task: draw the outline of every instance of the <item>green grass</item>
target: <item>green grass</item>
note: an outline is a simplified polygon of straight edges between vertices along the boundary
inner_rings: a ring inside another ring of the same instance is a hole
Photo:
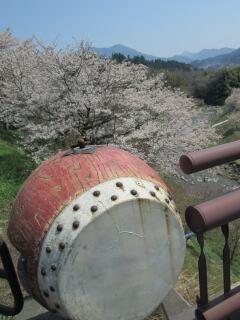
[[[1,129],[0,134],[0,228],[5,227],[8,218],[11,205],[21,185],[28,175],[34,169],[35,165],[33,161],[21,150],[16,146],[16,136],[11,132],[7,132]]]
[[[220,292],[223,288],[222,254],[224,243],[224,238],[220,228],[205,233],[205,246],[204,250],[207,261],[209,294],[210,296]],[[195,302],[195,294],[198,294],[198,268],[199,246],[196,237],[194,237],[187,241],[187,247],[183,272],[187,284],[185,284],[188,288],[188,292],[184,297],[193,303]],[[185,223],[184,214],[186,207],[190,204],[199,202],[201,199],[186,192],[181,183],[173,177],[169,176],[165,176],[164,179],[172,190],[178,210],[179,209],[185,231],[189,230]],[[240,281],[240,255],[236,253],[231,265],[231,279],[233,284]],[[181,287],[184,286],[184,281],[182,281]]]
[[[17,147],[17,143],[20,137],[14,132],[0,129],[0,233],[6,226],[7,222],[9,218],[9,214],[11,209],[11,205],[21,185],[25,179],[34,168],[35,166],[34,162],[21,150]],[[11,303],[11,296],[9,288],[5,281],[1,281],[0,286],[0,291],[1,303],[6,304]],[[0,316],[0,320],[6,320],[15,319],[12,317]]]
[[[163,176],[163,177],[163,178],[169,187],[172,192],[173,193],[177,208],[180,212],[180,213],[184,228],[187,229],[185,222],[185,210],[188,205],[195,203],[201,200],[200,199],[200,198],[191,194],[187,193],[184,189],[181,183],[177,181],[175,177],[168,175]]]
[[[209,295],[213,295],[223,290],[223,276],[222,259],[222,255],[224,243],[224,238],[219,228],[214,230],[206,233],[205,236],[205,242],[204,251],[206,256],[208,273],[208,277]],[[197,283],[198,282],[197,265],[198,258],[199,254],[199,246],[196,238],[194,237],[188,241],[187,250],[184,268],[190,273]],[[240,254],[236,255],[231,264],[231,279],[232,283],[239,282],[240,278],[240,271],[239,267],[240,261]]]
[[[226,143],[234,141],[240,139],[240,125],[238,122],[234,122],[232,118],[231,121],[225,123],[216,128],[216,131],[223,136],[219,139],[219,143]],[[212,125],[228,119],[232,114],[237,113],[239,114],[239,109],[227,104],[222,107],[212,119],[211,124],[212,122]]]
[[[222,121],[226,120],[230,118],[230,121],[216,128],[217,133],[221,136],[220,137],[216,144],[222,144],[232,142],[238,140],[240,140],[240,124],[238,121],[234,121],[234,117],[229,117],[235,114],[237,119],[239,118],[239,111],[240,113],[239,107],[235,106],[236,107],[229,105],[224,105],[217,114],[213,117],[212,122],[212,124],[218,123]],[[230,163],[224,165],[225,173],[229,178],[233,179],[239,183],[240,183],[240,160],[237,160]]]

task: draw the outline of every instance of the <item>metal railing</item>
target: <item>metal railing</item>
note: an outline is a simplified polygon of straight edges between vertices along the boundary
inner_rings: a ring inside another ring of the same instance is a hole
[[[233,221],[240,218],[240,188],[228,193],[207,201],[202,202],[198,204],[187,207],[185,214],[186,221],[191,231],[195,233],[200,247],[200,253],[198,261],[199,281],[199,288],[200,294],[197,298],[197,307],[195,314],[197,320],[220,320],[227,319],[233,313],[240,310],[240,286],[231,289],[230,265],[229,232],[229,222]],[[220,227],[224,238],[223,255],[223,283],[224,289],[222,295],[210,301],[208,294],[208,283],[206,257],[204,251],[204,234],[210,230]],[[180,161],[180,166],[183,172],[187,174],[199,171],[234,160],[240,159],[240,141],[225,144],[202,150],[181,156]]]

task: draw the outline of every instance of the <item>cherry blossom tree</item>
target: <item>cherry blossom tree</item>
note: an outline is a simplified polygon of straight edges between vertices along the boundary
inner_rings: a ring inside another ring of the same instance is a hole
[[[90,50],[88,44],[82,42],[77,46],[60,50],[54,45],[45,45],[35,38],[23,41],[13,38],[8,30],[0,34],[0,125],[21,132],[23,136],[23,145],[38,161],[48,156],[58,148],[68,146],[77,141],[80,136],[86,136],[90,143],[111,143],[129,149],[148,161],[166,171],[173,171],[181,153],[206,146],[215,135],[206,118],[201,117],[201,110],[196,108],[195,102],[178,89],[174,91],[167,86],[161,73],[150,77],[147,66],[133,64],[125,61],[121,63],[98,56]]]

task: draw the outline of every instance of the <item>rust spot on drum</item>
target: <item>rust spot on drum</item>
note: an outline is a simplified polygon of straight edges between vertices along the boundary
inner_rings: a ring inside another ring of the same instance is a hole
[[[39,170],[37,173],[39,178],[46,180],[51,180],[52,176],[46,173],[45,170]]]
[[[169,218],[168,213],[165,213],[165,217],[167,230],[168,237],[170,234],[170,229],[169,222]]]
[[[142,231],[143,238],[142,239],[144,243],[145,253],[147,257],[148,253],[148,244],[146,242],[145,232],[144,223],[144,216],[146,213],[146,206],[145,208],[146,201],[145,199],[137,198],[139,207],[140,220]],[[149,201],[147,202],[148,204],[149,206]]]
[[[90,171],[88,174],[84,176],[85,179],[90,180],[92,177],[92,173]]]
[[[170,266],[171,270],[172,278],[174,278],[174,269],[173,262],[175,259],[175,258],[172,248],[171,236],[170,225],[169,217],[168,213],[165,213],[165,217],[167,230],[168,238],[168,242],[170,258],[171,259],[170,262]]]
[[[62,191],[62,186],[60,185],[56,185],[54,188],[55,191],[58,192]]]
[[[143,189],[147,189],[143,182],[139,180],[137,180],[136,183],[137,186],[143,188]]]
[[[144,200],[140,198],[137,198],[138,203],[139,207],[140,218],[141,220],[142,231],[144,232],[144,211],[145,211],[143,207],[143,204]]]

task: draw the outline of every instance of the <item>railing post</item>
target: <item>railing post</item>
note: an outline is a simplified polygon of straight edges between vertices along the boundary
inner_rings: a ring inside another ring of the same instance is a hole
[[[204,251],[204,237],[203,233],[198,233],[197,235],[197,239],[200,246],[200,250],[201,250],[198,261],[199,277],[200,294],[200,298],[197,298],[197,303],[199,306],[203,306],[208,304],[208,294],[207,275],[207,270],[206,259]]]
[[[223,250],[223,273],[224,291],[224,295],[225,295],[230,292],[231,288],[230,268],[230,252],[228,240],[229,238],[229,225],[227,224],[225,224],[221,226],[221,229],[225,239],[225,242]]]

